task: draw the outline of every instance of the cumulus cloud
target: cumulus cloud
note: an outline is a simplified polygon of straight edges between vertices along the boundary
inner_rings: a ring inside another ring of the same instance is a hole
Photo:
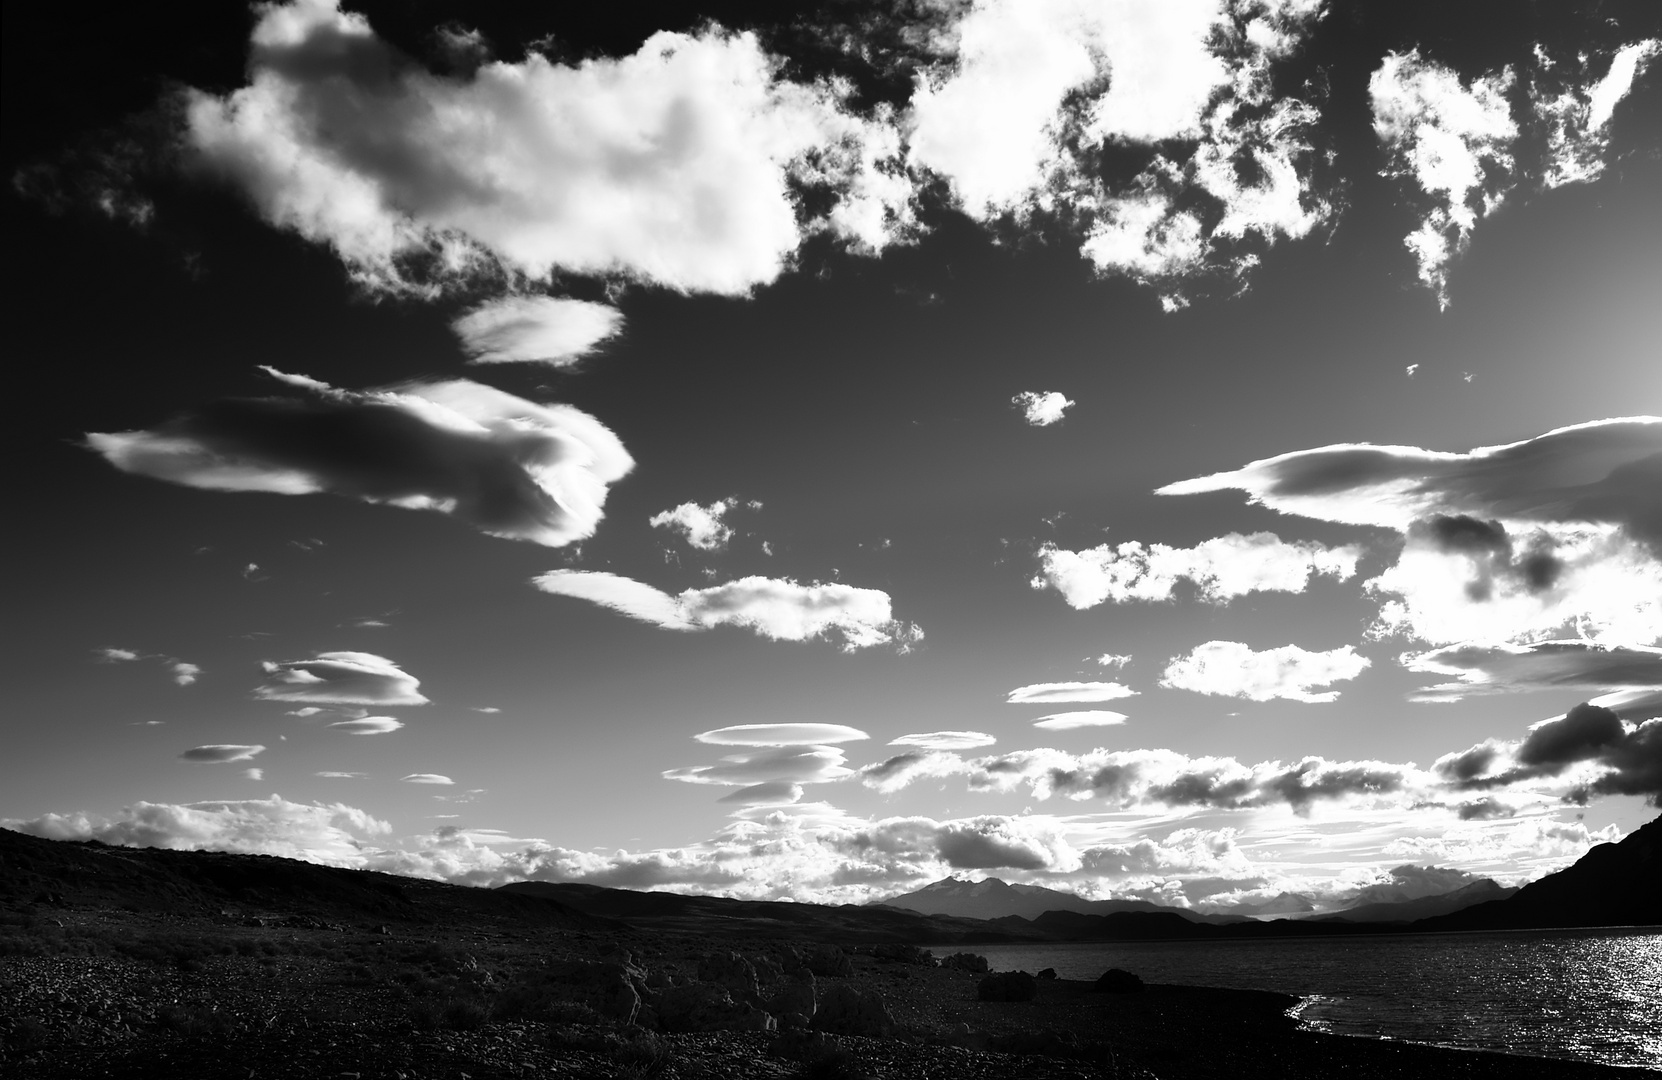
[[[252,33],[248,85],[223,96],[192,90],[184,94],[185,141],[197,161],[241,190],[267,222],[333,248],[357,279],[382,288],[435,287],[482,264],[541,281],[562,273],[616,276],[689,291],[741,294],[778,276],[809,230],[827,229],[869,249],[884,246],[908,216],[909,184],[896,181],[899,133],[881,117],[861,118],[845,108],[839,85],[791,83],[751,33],[730,33],[713,24],[693,34],[656,32],[633,55],[563,65],[533,51],[520,63],[486,62],[464,78],[426,72],[378,37],[364,16],[340,11],[331,0],[265,6]],[[792,185],[806,185],[828,194],[829,210],[816,220],[800,221]]]
[[[539,296],[510,296],[484,302],[451,324],[473,363],[539,362],[562,368],[574,363],[623,330],[623,315],[610,305],[580,300]]]
[[[1041,392],[1025,391],[1014,396],[1011,401],[1030,426],[1049,426],[1059,422],[1064,418],[1065,411],[1076,403],[1057,391]]]
[[[392,717],[378,716],[365,717],[334,722],[328,725],[330,729],[348,734],[363,735],[389,733],[400,729],[405,726],[402,722]]]
[[[1212,695],[1237,697],[1255,701],[1282,699],[1318,703],[1337,700],[1340,691],[1316,689],[1357,677],[1371,662],[1348,645],[1328,651],[1308,651],[1294,644],[1257,652],[1244,643],[1214,640],[1198,646],[1187,655],[1172,659],[1161,680],[1162,686]]]
[[[1473,791],[1522,786],[1540,788],[1539,781],[1550,781],[1565,802],[1584,804],[1593,797],[1612,794],[1643,796],[1653,805],[1662,805],[1662,715],[1635,724],[1623,720],[1614,709],[1587,701],[1560,715],[1534,724],[1522,740],[1489,739],[1460,752],[1444,755],[1434,763],[1433,770],[1457,791]]]
[[[904,734],[890,741],[889,745],[914,746],[924,750],[954,750],[979,748],[995,744],[998,740],[990,734],[972,731],[938,731],[934,732]]]
[[[1033,726],[1044,730],[1055,731],[1077,730],[1081,728],[1123,725],[1128,719],[1125,714],[1103,710],[1085,710],[1051,714],[1035,720]]]
[[[1413,672],[1453,676],[1454,681],[1435,684],[1415,692],[1410,699],[1425,702],[1448,702],[1476,695],[1525,691],[1570,689],[1596,692],[1622,688],[1662,691],[1662,649],[1642,646],[1601,646],[1580,640],[1539,642],[1527,645],[1496,644],[1488,645],[1466,644],[1418,653],[1404,653],[1400,659],[1401,666]]]
[[[703,589],[686,589],[675,597],[630,578],[599,571],[556,570],[532,579],[535,586],[547,592],[584,599],[662,628],[686,631],[706,630],[721,625],[741,626],[772,640],[803,641],[824,638],[837,642],[845,653],[880,645],[891,645],[905,653],[924,637],[917,626],[894,620],[887,593],[835,583],[802,585],[793,580],[751,576]]]
[[[887,856],[923,856],[937,859],[955,870],[1007,869],[1067,871],[1079,867],[1078,853],[1066,842],[1055,822],[1018,817],[986,816],[945,822],[922,817],[884,819],[839,840],[839,847],[855,853],[877,852]]]
[[[1082,682],[1076,681],[1033,684],[1015,688],[1008,693],[1006,701],[1011,704],[1079,702],[1102,702],[1136,696],[1138,692],[1116,682]]]
[[[449,777],[441,774],[423,773],[414,773],[400,778],[402,782],[427,785],[452,786],[455,782]]]
[[[1248,535],[1233,533],[1186,548],[1132,541],[1071,552],[1046,542],[1038,551],[1040,571],[1031,581],[1032,588],[1058,590],[1070,607],[1082,610],[1108,603],[1171,601],[1181,579],[1190,582],[1199,598],[1210,603],[1223,603],[1240,596],[1262,591],[1303,592],[1315,577],[1326,576],[1342,581],[1354,577],[1361,550],[1355,546],[1329,547],[1309,541],[1285,542],[1273,533],[1261,532]]]
[[[1166,485],[1158,493],[1175,495],[1235,489],[1272,510],[1326,521],[1391,528],[1404,536],[1404,549],[1397,563],[1366,586],[1383,599],[1379,632],[1404,632],[1439,645],[1470,641],[1536,640],[1572,634],[1603,643],[1653,642],[1662,623],[1662,444],[1662,417],[1608,419],[1556,429],[1534,438],[1455,454],[1412,447],[1342,444],[1279,455],[1236,470]]]
[[[253,691],[255,697],[266,700],[359,705],[422,705],[430,700],[419,692],[419,680],[405,672],[389,659],[374,654],[352,651],[323,652],[311,660],[262,663],[268,679]]]
[[[654,515],[648,523],[655,528],[664,528],[680,535],[692,547],[701,551],[724,551],[735,532],[723,519],[726,514],[743,504],[736,498],[718,499],[706,507],[690,501]],[[750,509],[760,509],[762,503],[753,501],[748,504]]]
[[[694,736],[698,741],[720,745],[755,746],[780,746],[825,744],[869,739],[869,735],[861,730],[844,725],[824,723],[786,722],[785,723],[736,725],[703,732]]]
[[[468,380],[420,381],[378,390],[346,391],[309,378],[262,369],[304,396],[225,400],[147,430],[88,434],[85,445],[124,471],[207,490],[264,492],[293,495],[327,492],[359,500],[446,513],[487,534],[559,547],[592,535],[601,518],[608,486],[630,472],[634,463],[614,434],[592,417],[570,406],[537,404]]]
[[[182,752],[179,756],[181,760],[194,763],[225,763],[252,759],[267,748],[262,745],[210,744],[195,747]]]

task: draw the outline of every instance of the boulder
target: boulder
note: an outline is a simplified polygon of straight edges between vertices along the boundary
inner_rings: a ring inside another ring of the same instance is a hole
[[[1035,978],[1043,980],[1053,980],[1058,978],[1058,974],[1054,968],[1051,967],[1040,970]]]
[[[1113,968],[1104,972],[1093,985],[1096,992],[1116,993],[1135,993],[1143,991],[1144,984],[1140,977],[1123,969]]]
[[[561,989],[560,997],[589,1007],[601,1016],[626,1024],[635,1022],[641,1005],[641,996],[631,976],[632,972],[624,964],[612,961],[593,961],[571,959],[554,962],[548,969],[549,979]]]
[[[982,974],[989,971],[989,964],[985,957],[967,952],[961,952],[950,955],[940,962],[942,967],[968,972],[974,974]]]
[[[802,961],[812,974],[823,977],[845,977],[853,974],[852,958],[840,948],[834,945],[821,944],[808,951]]]
[[[657,994],[652,1003],[658,1024],[664,1031],[679,1032],[742,1031],[772,1031],[777,1026],[773,1017],[747,1002],[735,1002],[724,988],[708,983],[694,983],[686,985],[667,988]]]
[[[720,986],[736,998],[743,999],[755,996],[759,987],[757,973],[751,962],[737,952],[710,953],[701,958],[697,967],[697,978],[699,982]]]
[[[813,973],[803,969],[767,999],[766,1010],[779,1018],[794,1012],[810,1019],[815,1015],[817,1003],[817,986]]]
[[[861,990],[845,983],[830,986],[820,997],[812,1026],[820,1031],[836,1034],[870,1037],[882,1037],[892,1032],[895,1024],[880,994],[873,990]]]
[[[1037,980],[1030,974],[1022,971],[993,973],[984,978],[977,984],[977,998],[983,1001],[1006,1001],[1017,1002],[1033,1000],[1037,995]]]

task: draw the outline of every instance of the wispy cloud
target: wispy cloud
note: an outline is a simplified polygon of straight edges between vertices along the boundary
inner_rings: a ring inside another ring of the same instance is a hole
[[[614,434],[588,414],[564,405],[540,405],[468,380],[415,382],[383,390],[341,391],[311,378],[262,369],[303,396],[226,400],[148,430],[88,434],[85,444],[124,471],[203,489],[297,495],[326,492],[364,501],[447,513],[490,535],[560,547],[591,535],[600,521],[608,486],[630,472],[634,463]]]
[[[571,365],[623,330],[623,315],[610,305],[580,300],[539,296],[507,296],[480,304],[451,324],[473,363],[539,362],[558,367]]]
[[[926,750],[954,750],[979,748],[995,744],[998,740],[990,734],[972,731],[938,731],[934,732],[904,734],[890,741],[888,745],[911,746]]]
[[[751,576],[704,589],[688,589],[674,596],[627,577],[599,571],[555,570],[533,579],[533,584],[547,592],[584,599],[662,628],[687,631],[704,630],[723,625],[741,626],[772,640],[802,641],[825,638],[836,641],[846,653],[883,644],[909,651],[924,636],[918,627],[894,619],[887,593],[835,583],[802,585],[793,580]]]
[[[691,783],[733,786],[747,786],[767,782],[816,783],[834,780],[850,775],[851,770],[845,767],[846,755],[841,749],[831,746],[789,746],[760,748],[726,756],[716,765],[679,767],[662,772],[665,778]]]
[[[1196,647],[1189,654],[1172,659],[1161,680],[1162,686],[1205,694],[1236,697],[1254,701],[1291,700],[1313,703],[1332,702],[1340,696],[1338,690],[1320,690],[1336,682],[1352,680],[1371,665],[1369,660],[1349,645],[1326,651],[1308,651],[1294,644],[1257,652],[1244,643],[1213,640]]]
[[[179,754],[181,760],[193,763],[225,763],[251,759],[264,751],[266,747],[262,745],[211,744],[194,747]]]
[[[266,662],[262,665],[268,676],[267,681],[252,691],[255,697],[266,700],[328,704],[375,705],[422,705],[430,700],[419,692],[419,680],[405,672],[394,662],[378,655],[353,651],[334,651],[319,654],[315,659],[283,662]]]
[[[363,735],[388,733],[399,730],[405,726],[402,722],[392,717],[372,716],[345,720],[330,723],[328,727],[333,730],[348,734]]]
[[[1050,714],[1033,721],[1034,727],[1050,731],[1064,731],[1084,728],[1121,725],[1127,722],[1128,717],[1121,713],[1103,710],[1084,710]]]
[[[1478,695],[1528,691],[1570,689],[1602,693],[1622,688],[1662,691],[1662,648],[1639,646],[1606,647],[1579,640],[1538,642],[1526,645],[1496,644],[1485,645],[1467,644],[1400,656],[1400,664],[1409,671],[1455,677],[1453,681],[1431,685],[1411,694],[1411,700],[1445,702]]]
[[[92,650],[100,663],[119,663],[143,660],[153,660],[158,661],[165,666],[172,676],[174,682],[180,686],[188,686],[195,683],[203,670],[199,665],[160,654],[145,654],[129,649],[105,647]]]
[[[1032,684],[1009,691],[1006,701],[1012,704],[1043,703],[1081,703],[1110,701],[1135,696],[1138,692],[1116,682],[1095,682],[1074,681]]]
[[[1055,424],[1063,420],[1065,411],[1077,403],[1059,392],[1053,391],[1040,392],[1024,391],[1014,396],[1011,401],[1029,425],[1043,427]]]
[[[1157,602],[1172,600],[1181,581],[1188,580],[1201,600],[1217,604],[1258,591],[1303,592],[1318,575],[1343,581],[1355,575],[1361,549],[1354,546],[1329,547],[1309,541],[1285,542],[1273,533],[1261,532],[1248,535],[1233,533],[1186,548],[1132,541],[1071,552],[1048,542],[1038,549],[1040,572],[1030,582],[1035,589],[1055,588],[1074,609],[1087,609],[1104,603]]]

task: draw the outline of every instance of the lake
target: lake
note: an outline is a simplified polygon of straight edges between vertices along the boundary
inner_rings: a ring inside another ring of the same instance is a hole
[[[993,969],[1037,971],[1053,966],[1061,978],[1093,980],[1109,967],[1125,968],[1150,982],[1275,991],[1302,998],[1295,1014],[1306,1027],[1326,1032],[1629,1066],[1662,1066],[1662,935],[1653,928],[1363,936],[1331,938],[972,946],[968,950],[986,956]]]

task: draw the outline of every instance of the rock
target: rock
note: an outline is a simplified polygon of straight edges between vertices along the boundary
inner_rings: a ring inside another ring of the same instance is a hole
[[[812,973],[804,969],[770,997],[766,1005],[767,1011],[780,1017],[794,1012],[810,1019],[815,1015],[817,1002],[817,984]]]
[[[815,1029],[828,1033],[869,1037],[883,1037],[894,1029],[894,1022],[880,994],[873,990],[860,990],[843,982],[829,987],[820,997],[813,1023]]]
[[[985,957],[967,952],[960,952],[947,957],[940,962],[942,967],[964,971],[975,974],[987,973],[989,969],[989,964]]]
[[[937,966],[932,952],[913,945],[884,943],[872,946],[871,953],[878,961],[899,963],[916,966]]]
[[[1054,968],[1046,968],[1037,973],[1037,979],[1053,980],[1058,978],[1058,974]]]
[[[653,1005],[658,1023],[664,1030],[676,1032],[743,1031],[773,1031],[777,1025],[773,1017],[747,1002],[735,1002],[724,988],[708,983],[694,983],[665,989],[656,996]]]
[[[782,962],[777,958],[771,955],[749,957],[750,961],[755,970],[759,982],[764,984],[778,982],[786,976],[786,970]]]
[[[574,959],[555,962],[548,970],[550,979],[565,989],[567,999],[586,1005],[602,1016],[626,1024],[635,1022],[641,1006],[640,993],[630,977],[631,971],[622,964],[611,961],[592,961]]]
[[[1094,990],[1098,992],[1115,993],[1135,993],[1143,991],[1144,984],[1140,977],[1123,969],[1111,968],[1104,972],[1094,984]]]
[[[845,977],[853,974],[852,960],[846,952],[834,945],[820,944],[811,949],[804,958],[804,964],[814,975],[824,977]]]
[[[1011,1001],[1016,1002],[1033,1000],[1037,995],[1037,980],[1030,974],[1020,971],[989,974],[977,984],[977,999],[984,1001]]]
[[[710,953],[700,959],[697,969],[697,977],[700,982],[713,984],[721,987],[737,998],[748,998],[757,994],[759,987],[757,973],[753,965],[738,952]]]

